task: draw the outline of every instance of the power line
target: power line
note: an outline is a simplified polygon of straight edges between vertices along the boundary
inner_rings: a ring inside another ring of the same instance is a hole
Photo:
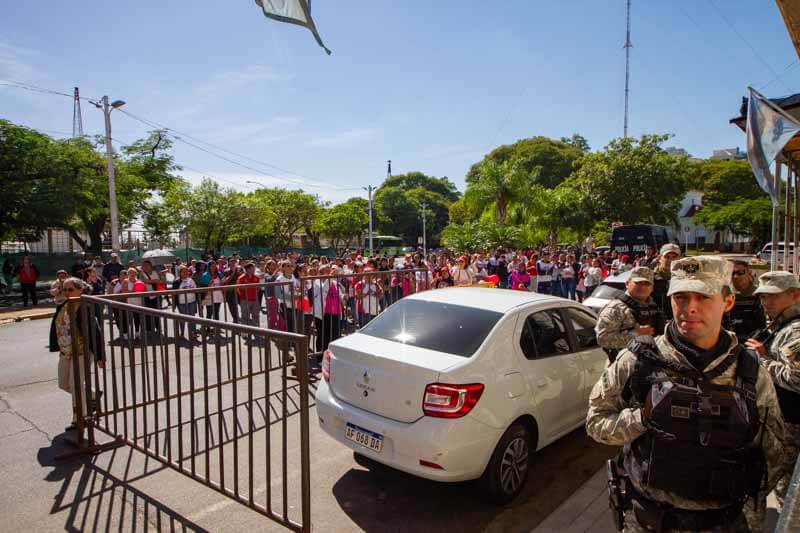
[[[330,189],[341,191],[351,191],[362,190],[358,187],[342,187],[323,182],[272,164],[257,160],[202,140],[157,122],[143,118],[123,109],[118,110],[124,114],[152,128],[167,131],[171,137],[198,150],[269,178],[291,183],[307,188]],[[273,168],[282,173],[289,174],[317,183],[311,183],[282,176],[277,176],[226,157],[186,140],[191,139],[196,142],[243,159],[268,167]],[[0,86],[6,86],[41,93],[67,97],[74,99],[75,95],[19,81],[6,79],[0,79]],[[89,97],[78,97],[83,100],[92,101]]]
[[[332,185],[277,166],[272,164],[257,160],[213,144],[154,121],[137,116],[123,109],[119,110],[129,117],[153,128],[168,131],[172,137],[194,148],[246,169],[256,172],[271,178],[297,184],[301,186],[323,189],[333,189],[343,191],[361,190],[358,188],[348,188]],[[276,169],[280,172],[297,176],[306,180],[317,182],[316,184],[267,173],[261,170],[228,158],[197,145],[201,144],[246,160],[251,161],[257,164]],[[185,140],[190,138],[194,143]]]
[[[751,51],[756,57],[772,74],[777,80],[780,76],[772,67],[758,52],[755,48],[736,28],[714,1],[715,0],[708,0],[708,1],[720,17],[737,36]],[[786,84],[782,82],[785,88],[789,93],[791,90]]]

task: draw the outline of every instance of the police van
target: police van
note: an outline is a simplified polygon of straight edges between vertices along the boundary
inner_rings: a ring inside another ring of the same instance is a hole
[[[671,242],[670,233],[670,229],[664,226],[647,224],[638,224],[634,225],[626,225],[614,227],[612,231],[611,244],[611,250],[616,251],[619,255],[628,254],[626,255],[637,256],[644,255],[645,251],[648,246],[653,246],[657,251],[665,244]]]

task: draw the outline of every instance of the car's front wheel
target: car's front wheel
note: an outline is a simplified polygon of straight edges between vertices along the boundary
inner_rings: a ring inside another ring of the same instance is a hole
[[[510,502],[521,492],[528,475],[531,437],[528,430],[522,424],[514,424],[503,435],[496,447],[480,481],[489,500],[499,504],[505,504]]]

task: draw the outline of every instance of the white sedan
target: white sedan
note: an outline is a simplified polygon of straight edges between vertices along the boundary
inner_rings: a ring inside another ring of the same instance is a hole
[[[441,481],[460,481],[480,478],[490,499],[502,504],[511,500],[521,491],[528,474],[528,455],[584,424],[589,393],[606,366],[607,356],[597,345],[594,332],[596,316],[577,302],[529,292],[471,287],[426,291],[409,296],[394,304],[357,333],[332,342],[322,361],[323,377],[316,396],[319,424],[329,435],[369,459],[424,478]]]

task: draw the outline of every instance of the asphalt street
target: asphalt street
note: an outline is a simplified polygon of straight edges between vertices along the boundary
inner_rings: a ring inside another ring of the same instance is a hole
[[[56,373],[57,355],[47,351],[48,319],[0,326],[0,450],[0,508],[4,509],[0,531],[110,531],[171,530],[209,531],[284,530],[282,526],[126,446],[95,456],[57,462],[55,456],[72,448],[65,439],[64,427],[70,420],[70,397],[57,387]],[[445,528],[460,531],[531,531],[596,472],[615,450],[594,443],[579,429],[535,455],[528,484],[520,498],[508,507],[497,507],[483,502],[474,483],[443,484],[427,481],[384,468],[369,470],[354,461],[352,452],[331,439],[318,429],[312,398],[310,417],[312,496],[312,528],[317,531],[440,531]],[[279,449],[282,405],[265,399],[254,409],[237,408],[238,417],[260,412],[269,423],[255,424],[253,494],[258,499],[273,494],[273,505],[281,506],[281,468],[266,473],[261,460],[269,440],[272,444],[271,456]],[[287,408],[288,484],[287,508],[290,516],[298,516],[300,503],[296,496],[299,479],[299,456],[295,452],[299,420],[296,409]],[[224,442],[228,473],[233,440],[239,445],[240,455],[245,457],[249,437],[232,438],[226,424]],[[182,355],[184,375],[188,370],[188,356]],[[202,470],[203,454],[198,456],[198,470]],[[231,398],[224,397],[221,404],[231,406]],[[167,430],[177,435],[175,423]],[[297,396],[290,397],[291,406],[297,403]],[[274,392],[275,375],[269,381]]]

